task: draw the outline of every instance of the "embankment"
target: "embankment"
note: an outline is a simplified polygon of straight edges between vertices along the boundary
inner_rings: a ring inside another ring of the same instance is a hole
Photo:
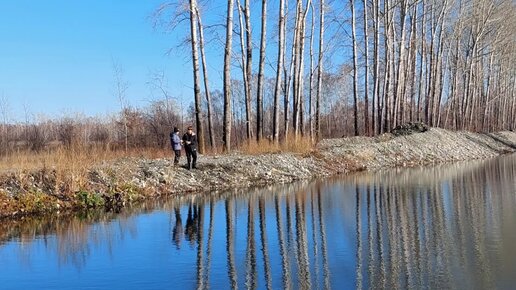
[[[503,132],[484,134],[465,132],[455,132],[436,128],[432,128],[426,132],[400,136],[385,134],[375,137],[357,137],[322,140],[314,151],[305,154],[277,153],[257,155],[244,155],[236,153],[217,156],[200,156],[198,169],[189,171],[181,167],[174,167],[171,159],[146,159],[130,158],[102,164],[90,169],[87,179],[81,184],[81,190],[71,192],[66,190],[67,186],[66,182],[56,176],[55,171],[49,168],[31,172],[8,172],[0,174],[0,217],[15,217],[24,215],[66,211],[81,208],[105,207],[109,209],[119,208],[130,202],[166,195],[230,190],[239,188],[292,182],[298,180],[317,178],[363,170],[374,170],[391,167],[426,165],[463,160],[483,159],[509,153],[516,152],[516,132]]]

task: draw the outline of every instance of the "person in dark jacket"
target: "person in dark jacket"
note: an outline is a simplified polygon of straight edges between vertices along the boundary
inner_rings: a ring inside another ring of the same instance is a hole
[[[170,140],[172,148],[175,154],[174,163],[174,165],[177,165],[179,162],[181,154],[181,150],[182,144],[181,146],[182,141],[180,137],[179,136],[179,129],[176,127],[175,126],[172,133],[170,133]]]
[[[186,133],[183,136],[183,141],[187,158],[187,169],[189,169],[196,168],[197,156],[197,145],[198,147],[197,137],[193,130],[192,126],[189,126]]]

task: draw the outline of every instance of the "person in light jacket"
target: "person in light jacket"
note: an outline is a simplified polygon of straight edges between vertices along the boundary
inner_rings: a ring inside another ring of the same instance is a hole
[[[172,133],[170,133],[170,140],[172,148],[175,154],[174,163],[175,166],[177,166],[179,162],[181,155],[182,141],[180,137],[179,136],[179,129],[176,127],[175,126]]]

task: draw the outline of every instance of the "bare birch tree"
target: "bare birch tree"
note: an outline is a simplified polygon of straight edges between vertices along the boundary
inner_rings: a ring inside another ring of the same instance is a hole
[[[202,109],[201,108],[202,105],[200,93],[200,86],[199,63],[199,58],[198,54],[199,48],[197,39],[198,35],[197,22],[198,24],[197,15],[197,5],[196,0],[189,0],[190,6],[190,26],[191,38],[192,60],[193,71],[194,85],[194,94],[195,116],[196,126],[198,138],[198,149],[201,154],[205,152],[203,121]]]
[[[214,129],[213,118],[212,113],[213,115],[213,109],[211,97],[211,93],[209,88],[209,84],[207,64],[205,51],[204,30],[200,13],[198,7],[196,7],[196,12],[198,24],[199,33],[200,49],[202,66],[204,83],[206,102],[207,100],[207,106],[208,128],[208,132],[210,140],[210,143],[212,150],[216,150],[216,145]]]
[[[257,126],[257,130],[256,135],[257,141],[260,141],[263,137],[263,86],[264,70],[265,60],[266,38],[267,0],[262,0],[261,26],[260,54],[259,59],[259,67],[257,85],[257,121],[256,119]]]
[[[224,152],[231,152],[231,129],[232,123],[231,100],[231,61],[232,43],[233,21],[233,8],[234,4],[233,0],[228,0],[227,5],[226,30],[226,39],[224,55],[224,75],[223,80],[224,102],[224,109],[223,132],[223,148]]]
[[[251,92],[252,70],[252,49],[251,30],[249,4],[249,0],[246,0],[245,4],[245,8],[240,4],[240,0],[237,2],[239,14],[240,40],[241,52],[241,58],[243,79],[244,87],[245,105],[246,115],[246,133],[248,141],[252,138],[252,125],[251,102]],[[247,38],[246,45],[247,43],[247,48],[244,48],[244,38]],[[243,21],[242,16],[245,15],[245,28]]]
[[[352,25],[353,59],[353,104],[354,110],[353,108],[354,116],[354,132],[355,136],[359,136],[358,119],[358,67],[357,44],[356,31],[355,8],[355,0],[350,0],[351,7],[352,19],[351,25]]]
[[[278,28],[279,32],[278,35],[278,51],[276,77],[274,96],[273,105],[274,109],[273,118],[273,139],[277,145],[279,141],[279,99],[281,91],[282,83],[282,73],[284,64],[285,44],[285,31],[284,27],[285,23],[285,0],[280,0],[279,5]]]
[[[318,57],[317,87],[316,94],[315,122],[316,139],[318,142],[321,138],[321,112],[320,107],[321,101],[322,79],[323,69],[324,33],[324,11],[325,7],[324,0],[320,0],[319,13],[319,34]]]

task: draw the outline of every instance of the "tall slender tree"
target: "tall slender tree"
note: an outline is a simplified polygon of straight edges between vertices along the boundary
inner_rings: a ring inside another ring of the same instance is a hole
[[[309,73],[309,114],[308,118],[309,122],[309,135],[312,142],[315,141],[314,122],[313,118],[314,114],[313,109],[314,111],[313,104],[313,95],[314,61],[314,48],[315,26],[315,11],[313,2],[312,1],[310,6],[311,10],[311,20],[310,41],[310,45],[309,52],[310,56]]]
[[[204,30],[200,13],[198,7],[196,7],[196,12],[198,24],[199,34],[200,38],[199,39],[202,66],[204,82],[205,94],[206,99],[207,103],[208,131],[209,136],[210,140],[210,143],[212,150],[216,150],[216,145],[214,129],[213,118],[213,107],[211,97],[211,93],[209,87],[209,83],[207,65],[205,50]]]
[[[318,62],[317,83],[316,100],[315,117],[315,121],[316,139],[319,140],[321,139],[321,117],[320,106],[321,102],[322,80],[323,68],[324,34],[324,0],[320,0],[319,13],[320,18],[319,21],[319,33]]]
[[[257,86],[257,129],[256,136],[258,142],[263,138],[263,88],[264,70],[265,60],[266,38],[267,0],[262,0],[261,26],[260,54],[259,59],[259,66]]]
[[[246,0],[244,9],[240,3],[240,0],[238,0],[237,4],[239,13],[240,34],[241,56],[242,68],[244,87],[245,107],[246,113],[246,131],[248,141],[252,138],[252,133],[251,94],[252,68],[252,46],[251,39],[250,14],[248,4],[249,0]],[[246,43],[247,45],[247,49],[244,48],[244,36],[248,37]],[[243,24],[242,15],[244,15],[246,20],[245,25]],[[244,35],[244,30],[246,32]]]
[[[282,72],[284,64],[285,44],[285,31],[283,27],[285,23],[285,0],[280,0],[279,5],[278,28],[279,28],[278,41],[278,52],[277,63],[276,78],[274,96],[273,105],[274,109],[273,118],[273,140],[277,145],[279,141],[279,99],[281,91],[282,83]]]
[[[368,23],[368,5],[367,0],[363,0],[363,12],[364,24],[363,22],[364,38],[364,126],[365,134],[368,135],[370,134],[369,113],[369,46]]]
[[[194,85],[195,116],[196,122],[196,126],[198,138],[198,148],[200,154],[205,152],[204,136],[203,123],[203,118],[201,106],[202,106],[200,92],[199,60],[198,51],[199,50],[197,38],[198,37],[197,24],[197,5],[196,0],[189,0],[190,8],[190,26],[191,38],[192,60],[193,69]]]
[[[227,5],[226,30],[226,39],[224,55],[224,73],[223,82],[224,104],[223,138],[223,148],[224,152],[231,152],[231,130],[232,122],[231,99],[231,60],[232,44],[233,22],[233,8],[234,4],[233,0],[228,0]]]
[[[352,17],[352,29],[353,63],[353,96],[354,128],[354,132],[355,136],[359,136],[358,119],[358,67],[357,44],[356,31],[355,8],[355,0],[350,0],[351,9]]]

